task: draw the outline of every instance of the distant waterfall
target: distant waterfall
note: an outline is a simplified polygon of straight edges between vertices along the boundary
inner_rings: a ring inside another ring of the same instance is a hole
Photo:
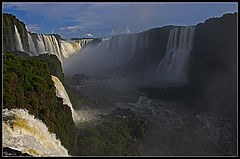
[[[61,144],[60,140],[56,139],[56,135],[52,133],[49,132],[47,127],[41,120],[37,119],[32,115],[28,114],[28,111],[21,109],[13,109],[9,110],[7,109],[3,109],[3,116],[2,127],[3,133],[2,143],[3,147],[7,147],[21,151],[23,153],[27,153],[33,156],[68,156],[68,151]]]
[[[60,51],[60,47],[57,40],[55,36],[51,35],[49,36],[52,38],[50,38],[52,41],[53,45],[52,45],[54,49],[54,53],[58,58],[62,63],[63,57],[62,59],[62,55]]]
[[[30,51],[35,53],[35,55],[38,55],[46,53],[53,54],[57,56],[61,63],[62,61],[62,57],[60,49],[60,47],[56,38],[54,35],[47,35],[37,34],[37,38],[33,38],[32,35],[29,35],[28,38],[29,44],[32,43],[34,44],[34,40],[37,46],[37,49],[32,50],[30,45]]]
[[[76,53],[80,50],[84,48],[90,43],[94,40],[92,39],[85,39],[73,40],[70,42],[65,40],[59,39],[59,43],[55,35],[52,35],[36,34],[28,32],[28,38],[29,50],[24,50],[29,53],[30,53],[30,56],[37,56],[41,54],[47,53],[56,55],[60,62],[62,63],[63,61],[63,59],[65,59],[71,56]],[[21,39],[15,27],[16,32],[17,50],[21,51],[25,51],[22,49],[21,40]]]
[[[135,54],[137,45],[137,36],[138,35],[134,34],[130,37],[132,38],[131,41],[131,53],[129,59],[129,60],[133,58]]]
[[[148,48],[149,46],[149,32],[147,32],[146,35],[145,44],[145,48]]]
[[[97,46],[97,48],[110,48],[110,43],[111,39],[109,38],[104,38],[106,39],[102,39],[101,41]]]
[[[61,40],[61,50],[63,58],[67,58],[72,55],[76,53],[80,50],[84,48],[90,43],[91,43],[93,39],[78,39],[80,40],[75,40],[71,42],[65,41],[66,40]]]
[[[16,46],[16,50],[19,51],[23,51],[23,45],[22,44],[20,35],[17,29],[16,25],[14,25],[15,31],[15,36]]]
[[[66,58],[68,57],[77,51],[78,46],[76,44],[67,42],[65,41],[61,41],[61,48],[63,57]]]
[[[45,46],[43,45],[45,45],[43,41],[42,36],[39,34],[37,34],[38,39],[35,40],[37,40],[37,44],[38,52],[39,54],[44,53],[45,53]]]
[[[35,56],[37,55],[37,50],[34,43],[32,38],[29,32],[28,33],[28,42],[30,51],[34,57]]]
[[[73,108],[67,93],[65,90],[65,89],[60,80],[56,77],[51,75],[51,77],[53,81],[56,88],[56,93],[57,97],[63,98],[63,104],[65,104],[69,106],[72,112],[72,118],[75,123],[78,121],[79,121],[79,117]]]
[[[157,67],[155,71],[156,76],[160,83],[161,82],[179,84],[186,84],[188,81],[188,65],[190,52],[192,48],[193,39],[195,27],[189,26],[185,27],[176,27],[171,30],[169,36],[167,44],[166,54],[165,56],[160,62]]]

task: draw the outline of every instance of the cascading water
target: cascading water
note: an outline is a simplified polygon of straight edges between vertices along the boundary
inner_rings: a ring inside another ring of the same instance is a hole
[[[53,53],[54,53],[53,48],[55,47],[53,47],[51,42],[50,41],[50,37],[45,35],[46,36],[43,36],[45,43],[45,48],[46,52]]]
[[[32,54],[30,55],[36,56],[37,54],[37,50],[33,41],[32,37],[28,31],[28,42],[30,51]]]
[[[65,59],[72,55],[76,53],[80,50],[84,48],[90,43],[91,43],[93,39],[78,39],[80,40],[75,40],[71,42],[65,41],[66,40],[61,40],[61,50],[63,58],[65,58]]]
[[[79,47],[80,49],[85,47],[94,40],[92,39],[78,39],[80,40],[75,40],[75,44],[79,45]]]
[[[37,56],[41,54],[47,53],[51,54],[55,54],[62,63],[62,57],[59,45],[58,44],[56,37],[53,35],[47,35],[37,34],[37,38],[34,38],[34,36],[32,34],[28,33],[28,41],[30,48],[30,53],[31,51],[32,55]],[[36,45],[34,44],[35,42],[36,44]]]
[[[61,62],[62,64],[62,56],[60,50],[60,48],[58,44],[57,40],[55,36],[51,35],[51,38],[53,42],[53,46],[55,51],[54,53],[58,58]]]
[[[131,41],[131,53],[129,59],[129,60],[133,58],[135,54],[136,50],[137,42],[137,35],[135,34],[133,34],[131,38],[132,38]]]
[[[185,108],[183,102],[181,105],[180,102],[157,99],[149,99],[143,96],[140,96],[137,102],[124,102],[116,103],[113,111],[116,115],[125,116],[130,118],[133,114],[137,114],[148,119],[148,126],[146,129],[145,136],[140,144],[139,149],[144,156],[154,155],[155,156],[168,156],[173,154],[177,156],[189,155],[190,156],[214,156],[227,154],[231,157],[234,153],[234,146],[235,144],[233,138],[234,136],[233,127],[230,120],[209,112],[200,112]]]
[[[16,50],[19,51],[23,51],[23,45],[22,44],[20,35],[16,26],[17,25],[14,25],[15,31],[15,36],[16,46]]]
[[[110,38],[104,38],[106,39],[102,39],[102,40],[97,46],[97,48],[103,47],[106,48],[110,48]]]
[[[60,80],[56,77],[52,75],[51,76],[51,77],[53,81],[56,88],[56,96],[62,98],[63,98],[63,104],[65,104],[69,106],[72,112],[72,116],[73,120],[75,123],[79,121],[79,117],[73,108],[67,93],[65,90],[65,89]]]
[[[45,46],[41,35],[39,34],[37,34],[38,39],[36,39],[37,43],[38,53],[40,54],[45,53]]]
[[[155,71],[155,75],[157,78],[159,82],[164,82],[170,84],[187,84],[188,80],[188,64],[190,52],[192,48],[193,39],[195,27],[189,26],[185,27],[176,27],[171,30],[169,35],[165,57],[161,60]]]
[[[145,44],[145,48],[148,48],[149,46],[149,32],[147,32],[146,35]]]
[[[28,114],[28,110],[18,109],[13,109],[9,110],[7,109],[3,109],[3,124],[2,122],[3,130],[3,137],[2,141],[3,147],[7,147],[21,151],[23,153],[27,153],[33,156],[68,156],[68,151],[61,144],[60,140],[56,139],[56,135],[49,132],[47,127],[41,120],[37,119],[32,115]]]
[[[63,61],[63,59],[65,59],[74,54],[80,50],[86,47],[87,45],[91,43],[93,39],[83,39],[75,40],[71,42],[69,42],[65,40],[60,40],[60,45],[55,35],[50,35],[36,34],[37,36],[35,37],[32,33],[28,32],[28,43],[30,48],[29,51],[27,49],[26,52],[31,52],[30,56],[37,56],[41,54],[47,53],[56,55],[60,62],[62,63]],[[16,42],[17,50],[21,51],[25,51],[22,49],[21,39],[17,31],[17,29],[15,26],[16,34],[16,38],[17,44]]]
[[[144,35],[143,33],[140,37],[140,48],[144,48],[145,47],[144,42],[145,42]]]
[[[77,45],[64,41],[61,41],[61,49],[63,57],[66,58],[70,56],[70,54],[71,56],[73,52],[76,52]]]

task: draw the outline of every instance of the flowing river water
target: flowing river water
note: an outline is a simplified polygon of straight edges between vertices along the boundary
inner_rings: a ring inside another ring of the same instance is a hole
[[[215,156],[236,155],[236,134],[234,134],[236,128],[231,124],[231,120],[222,118],[212,113],[204,112],[198,112],[185,107],[183,103],[158,99],[158,100],[149,99],[142,93],[138,91],[136,86],[126,78],[115,75],[111,75],[104,78],[91,78],[80,85],[71,85],[82,94],[87,96],[90,98],[103,101],[102,107],[97,109],[86,108],[84,109],[76,110],[79,116],[84,115],[87,119],[78,126],[96,123],[100,120],[98,114],[107,114],[117,110],[124,112],[135,112],[147,118],[148,122],[145,130],[145,136],[138,147],[140,155],[147,156]]]

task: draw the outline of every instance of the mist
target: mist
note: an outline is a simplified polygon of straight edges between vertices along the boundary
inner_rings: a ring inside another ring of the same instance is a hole
[[[120,40],[113,37],[110,39],[104,39],[99,43],[95,45],[91,45],[81,50],[74,55],[75,56],[70,57],[64,61],[63,66],[64,73],[67,75],[82,74],[84,74],[88,76],[93,76],[106,75],[110,71],[125,64],[127,61],[127,57],[129,56],[127,46],[128,41],[124,41],[124,35]]]
[[[103,79],[89,80],[90,82],[84,83],[77,86],[78,90],[85,93],[89,97],[95,99],[102,100],[103,104],[98,111],[107,108],[114,110],[119,107],[122,110],[132,111],[146,117],[148,121],[148,127],[146,127],[146,136],[143,140],[144,144],[140,145],[140,151],[147,155],[206,155],[231,154],[235,153],[232,149],[235,145],[235,137],[234,126],[236,119],[234,112],[235,108],[235,90],[234,80],[228,78],[228,75],[232,76],[233,73],[222,72],[218,74],[217,70],[208,73],[205,80],[198,81],[191,85],[191,81],[190,74],[198,75],[198,71],[189,71],[193,60],[190,55],[194,55],[193,43],[195,39],[195,30],[196,26],[181,26],[177,27],[170,27],[165,37],[165,43],[160,36],[154,37],[157,31],[154,32],[148,31],[137,34],[126,34],[114,36],[109,39],[104,39],[99,43],[93,46],[88,46],[63,62],[64,75],[70,76],[77,74],[84,74],[89,77],[104,77]],[[229,145],[222,144],[223,140],[229,142]],[[230,117],[234,115],[233,120],[225,119]],[[141,105],[141,99],[146,102]],[[205,73],[210,70],[204,70]]]
[[[189,55],[191,50],[194,33],[194,27],[191,26],[187,27],[175,27],[166,38],[166,52],[163,51],[165,45],[160,41],[162,37],[156,37],[160,39],[153,39],[156,33],[149,31],[133,34],[123,34],[114,36],[109,39],[104,39],[99,43],[95,45],[89,45],[75,54],[75,55],[65,60],[63,64],[63,68],[64,72],[67,76],[71,76],[75,74],[84,74],[88,76],[105,76],[109,74],[113,74],[123,75],[134,84],[140,86],[157,86],[161,87],[185,85],[188,84],[188,65]],[[163,45],[163,46],[155,48],[159,45]]]

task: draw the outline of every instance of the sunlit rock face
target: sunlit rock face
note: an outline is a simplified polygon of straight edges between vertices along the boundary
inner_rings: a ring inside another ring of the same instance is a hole
[[[52,79],[54,83],[54,85],[56,88],[56,96],[62,98],[63,98],[63,104],[65,104],[69,106],[72,112],[72,117],[74,122],[76,123],[79,119],[79,117],[73,108],[70,100],[66,91],[65,90],[65,89],[60,80],[55,76],[51,76]]]
[[[75,54],[79,51],[87,46],[87,45],[93,41],[93,39],[80,39],[78,40],[74,40],[70,42],[63,40],[61,40],[61,50],[63,58],[68,58],[70,56]]]
[[[28,114],[28,111],[23,109],[13,109],[9,110],[7,109],[3,109],[3,124],[2,122],[3,137],[2,141],[3,147],[7,147],[23,152],[21,153],[26,153],[33,156],[68,156],[68,151],[61,144],[60,140],[56,139],[56,135],[52,133],[49,132],[47,127],[41,120],[37,119],[32,115]]]

